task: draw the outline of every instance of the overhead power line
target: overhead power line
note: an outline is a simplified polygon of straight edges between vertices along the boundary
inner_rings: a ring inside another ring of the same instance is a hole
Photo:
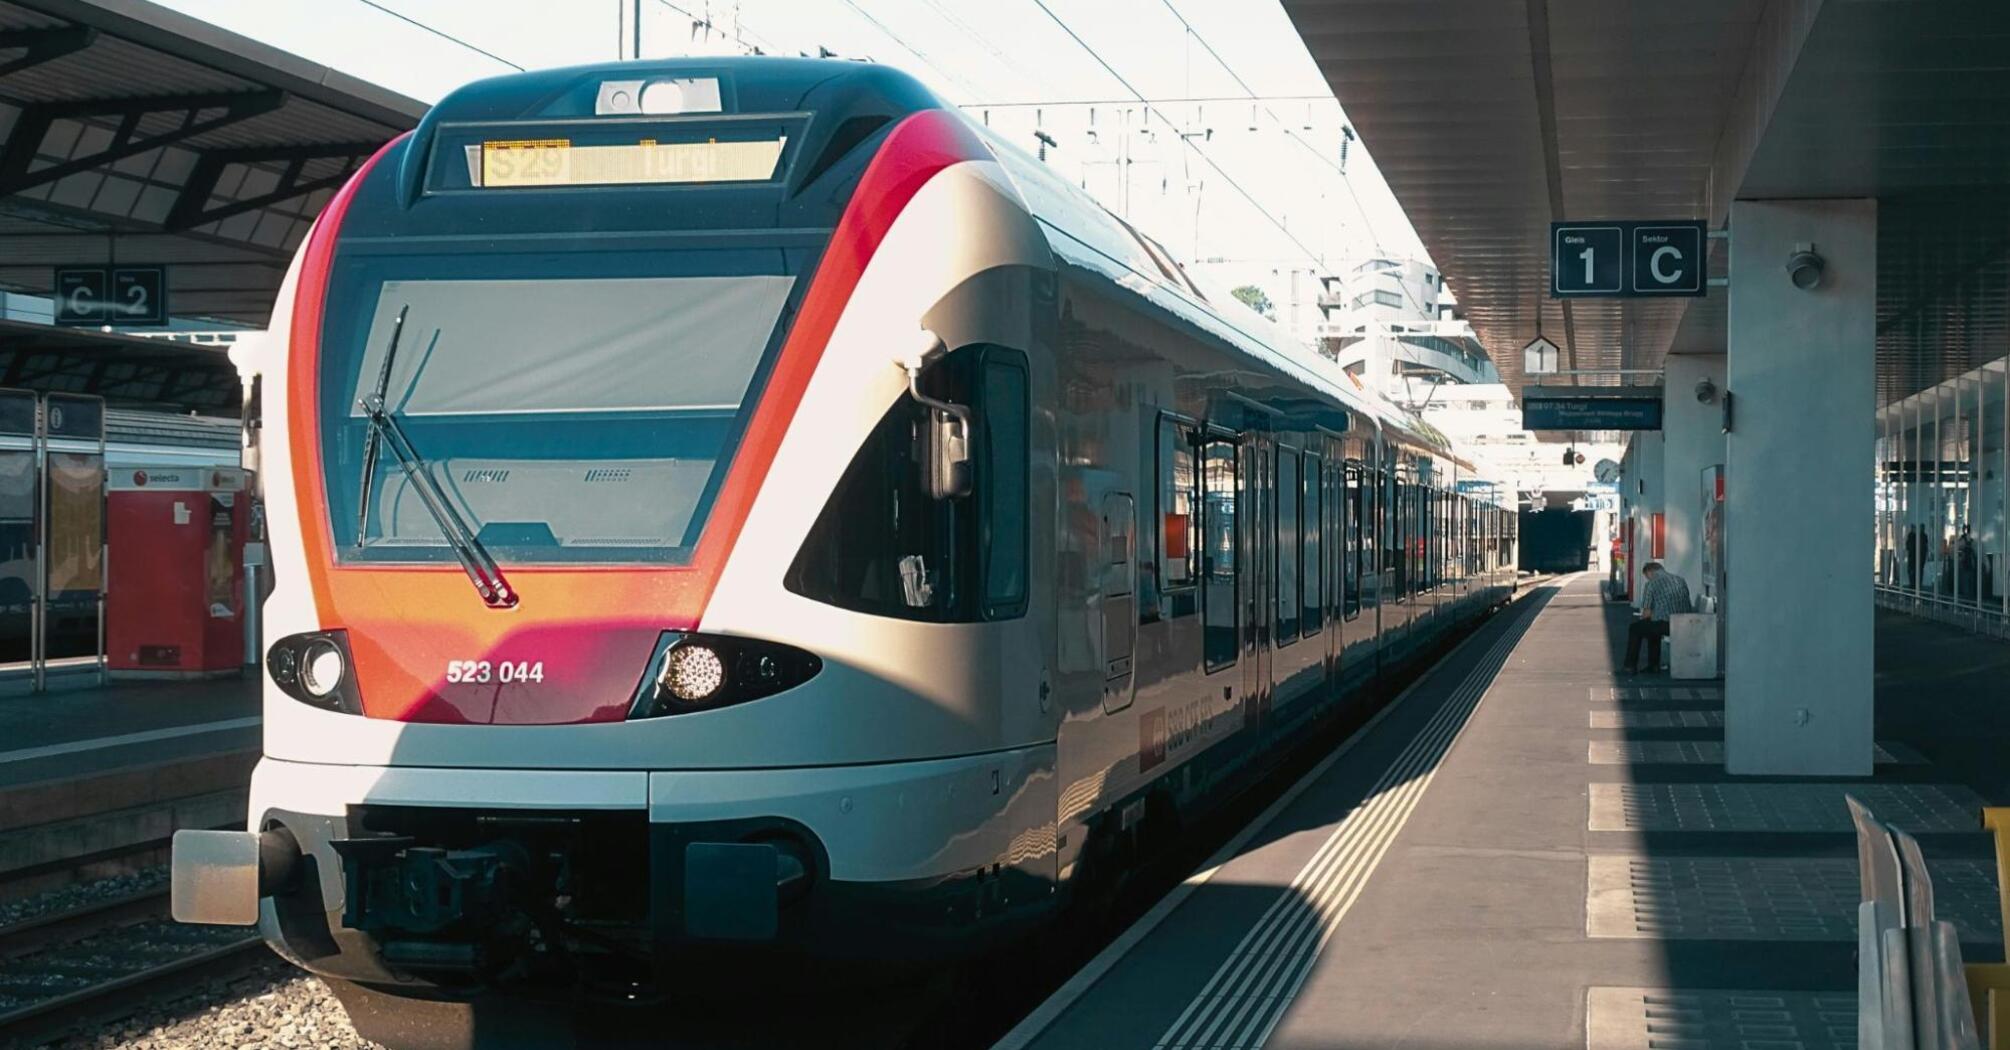
[[[1286,135],[1319,161],[1332,169],[1351,200],[1366,232],[1378,255],[1388,254],[1371,218],[1362,203],[1345,168],[1293,131],[1209,42],[1206,37],[1195,29],[1171,0],[1160,0],[1166,9],[1177,19],[1192,39],[1198,43],[1227,75],[1248,93],[1249,100],[1259,105]],[[1436,309],[1419,301],[1406,282],[1398,275],[1397,283],[1411,303],[1426,317],[1436,318]]]
[[[373,0],[358,0],[364,5],[385,14],[389,15],[426,32],[495,61],[518,71],[523,71],[525,67],[467,41],[384,5]]]
[[[879,33],[917,58],[946,79],[958,84],[973,95],[981,94],[969,80],[944,68],[923,51],[908,42],[879,19],[866,10],[855,0],[841,0],[844,4],[877,29]]]
[[[737,5],[734,12],[732,37],[735,45],[750,52],[763,50],[768,53],[780,53],[780,49],[740,20]],[[694,28],[702,27],[708,31],[719,30],[723,37],[724,31],[711,19],[709,4],[702,16],[667,0],[655,0],[661,6],[688,19]],[[754,44],[749,45],[743,37],[753,38]]]
[[[1144,94],[1140,91],[1064,20],[1055,13],[1045,0],[1032,0],[1053,22],[1140,102],[1144,102],[1147,118],[1155,116],[1173,130],[1182,143],[1211,168],[1287,239],[1322,270],[1326,267],[1323,258],[1307,246],[1206,152],[1191,139],[1179,133],[1181,129],[1167,117],[1154,110]]]

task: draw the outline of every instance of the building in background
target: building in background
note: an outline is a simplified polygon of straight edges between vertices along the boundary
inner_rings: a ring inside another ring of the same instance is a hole
[[[1322,353],[1360,381],[1397,401],[1415,407],[1433,400],[1433,392],[1442,384],[1498,384],[1499,377],[1470,326],[1461,317],[1436,268],[1427,261],[1376,256],[1351,264],[1342,273],[1325,276],[1319,303],[1324,316],[1316,344]]]

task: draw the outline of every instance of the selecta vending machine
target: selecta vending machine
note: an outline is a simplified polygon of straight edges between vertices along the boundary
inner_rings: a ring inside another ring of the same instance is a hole
[[[246,472],[233,467],[166,466],[154,468],[125,467],[112,471],[107,492],[108,580],[106,607],[107,665],[112,675],[126,677],[195,677],[237,673],[244,661],[245,628],[244,550],[250,527],[251,501]]]

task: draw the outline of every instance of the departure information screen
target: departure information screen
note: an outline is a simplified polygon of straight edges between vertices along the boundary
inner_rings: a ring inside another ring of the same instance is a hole
[[[764,140],[665,142],[648,139],[629,144],[576,145],[570,139],[492,140],[481,143],[474,182],[480,188],[493,188],[763,181],[775,178],[787,141],[785,137]]]

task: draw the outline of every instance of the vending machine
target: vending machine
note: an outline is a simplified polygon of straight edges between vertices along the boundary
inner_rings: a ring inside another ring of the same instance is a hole
[[[108,669],[122,677],[194,677],[238,673],[245,658],[246,591],[243,581],[245,546],[250,527],[251,503],[244,472],[235,468],[165,466],[121,468],[109,478],[107,533],[111,552],[106,622]]]

